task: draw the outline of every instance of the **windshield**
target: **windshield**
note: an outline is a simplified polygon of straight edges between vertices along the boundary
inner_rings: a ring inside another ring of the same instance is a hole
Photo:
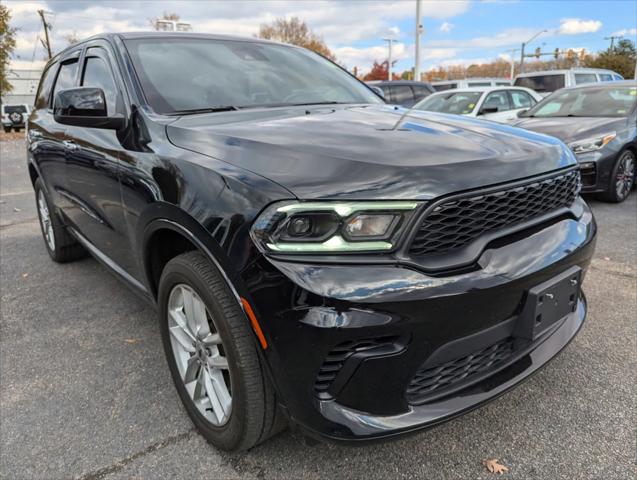
[[[552,74],[550,75],[540,75],[525,77],[520,77],[515,80],[514,85],[529,88],[538,92],[552,92],[560,89],[565,86],[565,74]]]
[[[151,38],[125,41],[147,101],[156,112],[166,114],[224,107],[240,108],[325,103],[383,103],[372,91],[331,62],[312,52],[297,48],[281,45],[243,41],[188,38]]]
[[[420,110],[456,114],[470,114],[474,109],[483,92],[450,92],[446,93],[435,94],[428,97],[414,106],[413,109]]]
[[[559,91],[546,98],[523,116],[544,117],[626,117],[634,107],[637,97],[637,87],[631,86],[619,86],[610,88],[606,87],[593,87]]]
[[[26,106],[22,105],[5,105],[3,107],[5,114],[18,113],[27,113],[27,111]]]

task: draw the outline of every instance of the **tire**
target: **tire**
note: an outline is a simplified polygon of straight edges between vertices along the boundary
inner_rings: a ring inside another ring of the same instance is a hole
[[[21,131],[21,127],[15,127],[14,130],[15,132],[19,133]]]
[[[633,151],[626,149],[619,154],[612,171],[607,192],[602,197],[604,200],[615,203],[623,202],[629,195],[635,182],[636,160],[636,156]]]
[[[165,352],[174,383],[184,406],[193,423],[209,443],[224,451],[244,451],[262,442],[281,429],[282,425],[278,418],[275,394],[258,351],[256,339],[249,322],[222,276],[203,254],[196,250],[177,256],[168,262],[161,275],[158,296],[161,333]],[[195,328],[181,328],[182,323],[190,326],[186,298],[192,298],[190,305],[199,306],[189,310],[200,313],[196,317],[206,319]],[[227,369],[210,366],[214,359],[225,358]],[[206,343],[206,339],[216,338],[222,344]],[[213,351],[201,352],[207,349],[204,345],[212,345]],[[188,373],[192,362],[197,365]],[[226,393],[231,397],[229,408]],[[187,343],[191,350],[183,350]],[[217,398],[216,409],[212,397]],[[226,407],[220,408],[223,399]],[[213,395],[208,395],[208,385]]]
[[[5,133],[10,133],[12,128],[10,127],[5,127],[7,126],[3,127]]]
[[[38,178],[34,184],[35,192],[36,206],[39,221],[45,245],[47,251],[52,260],[59,263],[65,263],[87,256],[86,250],[71,236],[55,211],[51,202],[42,184],[42,180]]]

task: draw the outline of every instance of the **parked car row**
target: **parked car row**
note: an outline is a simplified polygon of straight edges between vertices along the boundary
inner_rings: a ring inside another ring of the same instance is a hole
[[[585,84],[593,83],[619,81],[624,80],[621,75],[611,70],[591,68],[578,68],[566,70],[556,70],[524,73],[517,75],[512,85],[530,88],[541,94],[546,95],[562,88]]]

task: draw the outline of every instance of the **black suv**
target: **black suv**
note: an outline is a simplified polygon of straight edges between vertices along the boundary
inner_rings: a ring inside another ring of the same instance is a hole
[[[101,35],[68,48],[49,62],[38,90],[36,107],[29,120],[28,163],[46,247],[52,259],[63,263],[90,253],[156,306],[168,363],[182,402],[199,431],[213,444],[228,451],[249,448],[291,423],[310,436],[333,441],[368,441],[414,431],[454,417],[497,397],[542,367],[571,341],[583,324],[587,308],[580,286],[593,252],[596,226],[589,208],[579,196],[580,178],[574,154],[559,140],[519,129],[455,116],[410,111],[383,103],[368,87],[331,62],[302,48],[257,40],[195,34],[133,33]]]

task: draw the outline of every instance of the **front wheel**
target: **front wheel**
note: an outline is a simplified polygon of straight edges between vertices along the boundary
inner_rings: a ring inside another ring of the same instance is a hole
[[[160,327],[166,356],[178,393],[187,412],[200,433],[214,446],[227,451],[246,450],[268,438],[280,428],[280,422],[275,421],[276,403],[273,389],[264,369],[250,325],[222,276],[203,254],[194,250],[180,255],[168,262],[162,273],[159,288]]]
[[[608,191],[604,196],[605,200],[616,203],[622,202],[628,197],[635,182],[636,155],[630,150],[624,150],[618,157],[612,172]]]
[[[5,133],[10,133],[11,131],[11,127],[8,127],[4,126],[3,128]]]

